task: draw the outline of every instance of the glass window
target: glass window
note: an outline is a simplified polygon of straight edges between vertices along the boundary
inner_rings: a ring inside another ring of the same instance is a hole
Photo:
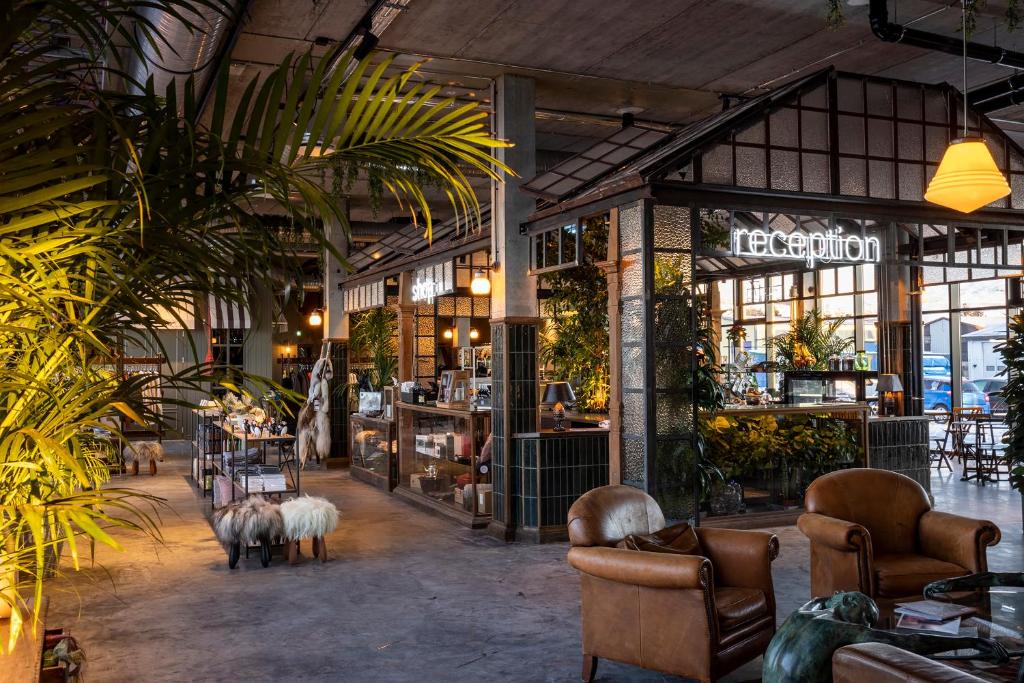
[[[836,293],[841,294],[847,294],[855,291],[854,274],[855,270],[854,266],[841,267],[836,269]]]
[[[971,307],[969,308],[1005,307],[1005,279],[995,279],[982,281],[964,282],[959,284],[961,308]]]
[[[822,298],[819,303],[819,309],[825,317],[833,318],[844,317],[850,317],[855,314],[854,307],[854,297],[851,293],[850,295],[837,296]]]

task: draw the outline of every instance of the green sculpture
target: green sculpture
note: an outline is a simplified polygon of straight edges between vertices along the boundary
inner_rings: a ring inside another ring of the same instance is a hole
[[[976,658],[985,658],[1001,663],[1007,661],[1009,655],[1000,644],[992,640],[973,637],[947,636],[927,633],[903,634],[873,628],[879,617],[879,609],[872,599],[860,592],[840,592],[830,597],[811,600],[788,618],[773,638],[764,656],[763,683],[826,683],[832,680],[832,656],[837,649],[847,645],[869,642],[882,642],[923,655],[933,654],[958,649],[976,649],[982,654]]]
[[[955,578],[936,581],[925,586],[923,593],[926,599],[930,599],[937,595],[957,591],[994,587],[1024,587],[1024,572],[1006,573],[984,572]]]

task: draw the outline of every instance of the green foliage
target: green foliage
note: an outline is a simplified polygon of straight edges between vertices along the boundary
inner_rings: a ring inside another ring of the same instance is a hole
[[[842,0],[826,0],[826,25],[828,29],[835,30],[841,28],[845,21],[842,6]]]
[[[372,366],[370,372],[370,383],[377,389],[390,385],[391,379],[397,372],[398,363],[397,330],[398,325],[397,314],[393,309],[384,307],[354,314],[350,334],[350,353],[354,358],[368,359]]]
[[[855,340],[838,336],[838,331],[846,321],[845,318],[826,321],[818,309],[812,309],[799,319],[793,321],[788,331],[769,340],[767,346],[767,357],[774,356],[782,371],[788,371],[799,369],[796,363],[801,343],[812,356],[811,366],[802,369],[817,370],[827,370],[828,359],[834,355],[840,355],[852,348]]]
[[[542,283],[552,294],[543,301],[545,325],[540,341],[539,356],[541,363],[553,365],[557,377],[574,384],[578,408],[584,411],[603,412],[608,410],[609,385],[608,291],[605,274],[595,263],[606,260],[608,232],[607,216],[584,221],[582,237],[582,251],[579,265],[542,276]]]
[[[799,468],[813,476],[855,461],[858,451],[854,428],[844,420],[810,415],[796,415],[780,418],[770,415],[741,416],[720,414],[703,422],[702,427],[710,447],[711,458],[728,479],[755,474],[761,470],[775,469],[784,464],[791,468]]]
[[[730,231],[728,221],[728,212],[721,210],[708,211],[701,210],[701,247],[709,249],[723,249],[729,247]]]
[[[1001,355],[1006,368],[1001,374],[1007,375],[1008,380],[1001,393],[1007,405],[1006,422],[1009,428],[1002,439],[1006,446],[1005,455],[1010,472],[1011,486],[1024,494],[1024,316],[1017,314],[1011,318],[1008,328],[1008,337],[1006,341],[997,345],[996,349]]]
[[[508,143],[490,139],[477,106],[432,101],[441,87],[410,83],[416,66],[384,79],[391,57],[357,61],[347,54],[332,76],[308,54],[287,60],[246,85],[235,107],[228,107],[227,67],[219,76],[208,119],[200,116],[198,95],[192,81],[156,94],[151,81],[140,95],[104,91],[112,69],[97,58],[113,52],[115,59],[141,54],[140,47],[160,41],[143,11],[164,9],[183,17],[199,5],[229,7],[221,0],[46,0],[17,0],[3,5],[4,30],[0,43],[0,582],[17,572],[15,590],[0,595],[15,611],[12,639],[20,632],[25,597],[40,597],[46,556],[60,546],[68,550],[77,569],[81,549],[98,541],[118,549],[116,530],[141,530],[160,537],[149,495],[105,487],[110,475],[92,429],[106,427],[115,414],[150,423],[161,420],[155,405],[142,398],[141,381],[116,378],[109,369],[122,345],[156,342],[168,316],[181,323],[207,295],[247,307],[252,289],[271,285],[271,274],[298,281],[297,262],[278,230],[267,229],[255,207],[309,228],[312,238],[329,250],[319,225],[347,219],[337,196],[323,185],[331,165],[345,163],[425,217],[429,237],[430,208],[419,183],[425,178],[442,186],[460,216],[471,223],[480,213],[465,168],[493,176],[510,173],[488,151]],[[192,366],[161,378],[170,403],[179,391],[200,392],[216,382],[238,393],[231,380],[199,362],[204,352],[191,346]],[[69,31],[79,52],[55,53],[52,46]],[[109,33],[124,50],[109,50]]]

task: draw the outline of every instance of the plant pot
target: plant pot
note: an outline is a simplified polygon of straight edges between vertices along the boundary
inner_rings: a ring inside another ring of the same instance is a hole
[[[0,619],[5,619],[10,617],[12,613],[12,604],[16,596],[14,583],[15,579],[15,572],[12,568],[8,570],[0,570]]]

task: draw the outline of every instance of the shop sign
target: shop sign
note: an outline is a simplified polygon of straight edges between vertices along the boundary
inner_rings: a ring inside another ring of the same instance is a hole
[[[436,297],[452,293],[454,289],[453,266],[452,261],[416,269],[412,285],[412,302],[432,303]]]
[[[736,256],[770,259],[803,260],[810,269],[817,263],[876,263],[880,261],[880,240],[876,237],[865,237],[855,234],[844,234],[841,227],[820,232],[807,232],[796,230],[790,233],[734,227],[731,236],[732,253]]]

